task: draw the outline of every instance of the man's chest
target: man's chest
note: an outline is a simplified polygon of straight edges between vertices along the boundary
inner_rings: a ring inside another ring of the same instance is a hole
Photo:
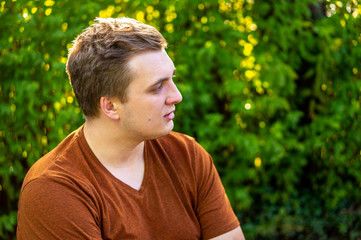
[[[196,197],[189,184],[184,184],[179,176],[164,174],[157,172],[145,177],[144,186],[138,191],[125,187],[119,189],[113,188],[113,191],[104,194],[104,208],[101,215],[102,228],[103,239],[201,239],[201,232],[196,211]]]

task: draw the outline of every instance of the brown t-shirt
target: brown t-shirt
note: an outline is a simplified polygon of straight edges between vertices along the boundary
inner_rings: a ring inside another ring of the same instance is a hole
[[[207,152],[191,138],[182,134],[173,132],[161,138],[145,142],[145,169],[143,182],[140,189],[136,190],[114,177],[96,158],[86,141],[81,127],[71,134],[54,149],[34,164],[25,178],[21,192],[19,203],[17,236],[19,240],[24,239],[168,239],[207,239],[223,234],[237,227],[239,223],[231,207],[211,158]]]

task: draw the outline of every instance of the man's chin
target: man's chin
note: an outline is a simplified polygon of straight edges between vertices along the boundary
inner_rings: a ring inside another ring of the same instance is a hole
[[[160,132],[159,133],[154,135],[154,136],[149,137],[147,140],[152,140],[168,135],[173,129],[173,123],[171,128],[170,126],[168,129],[164,129],[164,131]]]

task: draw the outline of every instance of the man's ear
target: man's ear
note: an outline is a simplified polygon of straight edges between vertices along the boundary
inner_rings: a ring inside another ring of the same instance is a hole
[[[104,96],[100,98],[100,107],[102,111],[105,115],[111,119],[115,120],[119,120],[120,118],[118,111],[119,110],[116,103],[114,102],[115,98],[105,97]]]

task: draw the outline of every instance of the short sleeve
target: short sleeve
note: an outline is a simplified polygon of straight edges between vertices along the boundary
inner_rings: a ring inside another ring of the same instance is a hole
[[[65,239],[69,240],[76,239],[102,239],[101,235],[101,231],[99,227],[99,219],[94,202],[88,193],[81,188],[70,181],[65,179],[60,179],[38,178],[29,182],[23,187],[19,201],[18,218],[17,237],[19,240],[26,239]]]
[[[221,235],[234,229],[239,226],[239,222],[233,211],[225,191],[218,173],[211,157],[202,147],[198,154],[198,163],[199,165],[197,169],[198,183],[197,213],[201,226],[203,239],[209,239]]]

